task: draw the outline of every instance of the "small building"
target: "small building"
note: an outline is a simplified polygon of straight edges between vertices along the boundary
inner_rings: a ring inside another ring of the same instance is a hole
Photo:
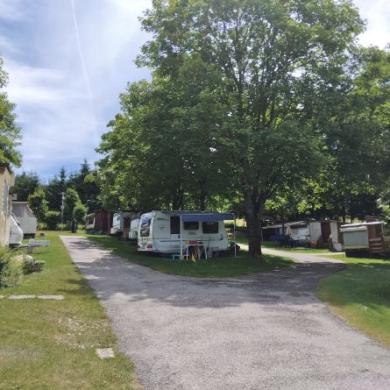
[[[109,234],[112,226],[112,213],[104,209],[100,209],[86,216],[86,231],[90,233],[103,234]]]
[[[14,215],[19,223],[19,225],[23,231],[24,237],[35,237],[37,229],[37,219],[26,201],[12,201],[12,211]]]
[[[0,246],[8,246],[9,243],[10,233],[11,212],[12,206],[10,194],[10,189],[14,184],[15,177],[13,173],[7,164],[0,164]]]
[[[347,256],[370,255],[386,255],[390,254],[390,238],[385,237],[384,228],[384,221],[371,221],[369,222],[346,224],[341,226],[341,231],[343,243],[343,247]]]

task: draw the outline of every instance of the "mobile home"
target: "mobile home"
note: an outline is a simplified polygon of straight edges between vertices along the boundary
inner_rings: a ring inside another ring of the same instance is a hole
[[[131,224],[133,220],[139,218],[139,213],[132,212],[128,211],[122,211],[114,214],[113,217],[112,226],[109,234],[116,235],[120,235],[126,239],[130,238]],[[138,228],[138,223],[137,226]]]
[[[9,242],[9,246],[12,247],[17,247],[21,245],[22,245],[23,235],[23,231],[21,227],[19,222],[12,212],[10,218],[10,223]]]
[[[128,236],[129,240],[136,241],[138,237],[138,229],[140,221],[140,218],[138,217],[133,219],[132,219],[130,223],[130,227]]]
[[[37,219],[29,206],[27,202],[17,201],[13,201],[12,206],[12,211],[14,215],[19,223],[19,225],[23,231],[24,237],[35,237],[36,232],[37,228]]]
[[[290,236],[293,241],[305,245],[309,245],[312,247],[324,247],[330,244],[334,250],[339,251],[341,250],[340,236],[339,229],[340,224],[336,221],[307,221],[301,221],[287,224],[286,234]]]
[[[372,254],[381,255],[390,255],[390,239],[384,235],[384,221],[373,221],[371,222],[366,222],[341,225],[341,231],[343,243],[343,247],[347,256],[350,256],[363,254],[368,255]]]
[[[201,213],[189,212],[176,212],[152,211],[141,215],[138,230],[138,250],[142,252],[150,252],[166,254],[180,254],[181,258],[184,252],[188,247],[193,246],[201,247],[208,254],[205,256],[211,256],[229,249],[229,243],[223,220],[234,220],[233,214],[199,212]]]
[[[14,176],[8,165],[0,163],[0,247],[9,245],[10,232],[11,216],[11,199],[9,193],[10,189],[14,184]]]
[[[90,233],[109,234],[111,229],[112,223],[112,217],[110,212],[104,209],[100,209],[95,211],[96,212],[86,215],[86,221],[85,225],[86,231]]]

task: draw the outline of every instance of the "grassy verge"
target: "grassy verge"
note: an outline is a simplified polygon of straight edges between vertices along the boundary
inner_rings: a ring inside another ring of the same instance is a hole
[[[273,256],[263,256],[262,261],[256,261],[247,256],[246,252],[241,252],[237,258],[233,257],[214,258],[197,262],[172,260],[165,258],[154,257],[137,253],[136,246],[124,241],[122,241],[115,237],[96,235],[85,235],[91,240],[108,249],[112,250],[114,254],[121,256],[132,262],[145,266],[164,273],[196,277],[230,277],[259,272],[269,271],[277,267],[283,267],[288,266],[291,262],[290,260]]]
[[[133,367],[126,357],[116,351],[115,359],[101,360],[96,356],[95,349],[101,347],[115,347],[116,341],[102,307],[85,281],[72,263],[57,233],[50,233],[46,235],[50,242],[50,247],[36,249],[34,255],[37,259],[44,260],[46,264],[42,272],[26,276],[19,287],[10,289],[0,289],[0,295],[6,296],[0,302],[0,389],[138,389]],[[5,298],[12,294],[61,294],[66,298],[62,301],[26,300],[9,300]]]
[[[343,256],[338,256],[337,259],[343,260],[348,266],[346,270],[330,276],[322,280],[317,290],[318,297],[329,304],[332,311],[344,319],[352,326],[364,332],[375,339],[390,347],[390,260],[365,259],[359,258],[350,258]]]

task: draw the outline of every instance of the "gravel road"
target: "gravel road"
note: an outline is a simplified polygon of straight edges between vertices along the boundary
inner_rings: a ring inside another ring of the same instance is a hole
[[[325,305],[316,299],[313,292],[319,279],[339,269],[343,265],[319,261],[297,264],[290,268],[238,278],[220,279],[198,279],[167,275],[128,262],[97,246],[85,238],[74,236],[63,236],[63,240],[72,258],[94,289],[110,317],[122,351],[130,357],[135,364],[139,378],[145,389],[225,390],[266,389],[313,390],[326,389],[381,390],[390,389],[390,351],[351,328],[330,313]]]

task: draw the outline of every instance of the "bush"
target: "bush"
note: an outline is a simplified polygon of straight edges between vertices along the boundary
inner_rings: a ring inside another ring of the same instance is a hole
[[[47,227],[47,229],[52,230],[56,230],[58,229],[58,225],[60,221],[60,213],[56,211],[48,211],[45,216],[45,220]]]
[[[23,260],[21,261],[19,256],[14,256],[2,262],[2,265],[0,273],[0,287],[13,287],[18,285],[21,281],[23,277],[24,272],[23,271]]]
[[[16,286],[21,283],[24,274],[28,274],[34,272],[40,272],[42,269],[45,263],[44,261],[36,261],[33,257],[29,255],[23,254],[17,251],[13,251],[1,248],[0,249],[0,287],[12,287]]]
[[[45,263],[44,261],[39,261],[35,260],[32,256],[27,255],[23,255],[23,274],[27,274],[35,272],[40,272],[42,269]]]

